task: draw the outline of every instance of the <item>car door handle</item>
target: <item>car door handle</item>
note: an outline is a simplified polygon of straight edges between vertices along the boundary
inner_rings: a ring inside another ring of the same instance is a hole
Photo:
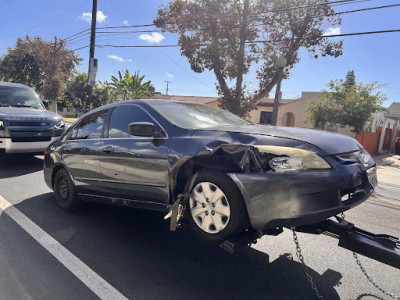
[[[103,152],[107,154],[112,154],[110,153],[114,152],[114,148],[111,146],[107,146],[103,148],[102,151]]]

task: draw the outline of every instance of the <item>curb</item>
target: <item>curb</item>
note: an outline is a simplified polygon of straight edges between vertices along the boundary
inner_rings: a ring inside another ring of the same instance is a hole
[[[68,122],[73,123],[78,119],[74,118],[64,118],[64,121]]]

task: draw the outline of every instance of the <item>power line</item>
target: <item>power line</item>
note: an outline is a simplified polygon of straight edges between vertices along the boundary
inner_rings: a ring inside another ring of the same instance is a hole
[[[284,12],[288,11],[295,10],[312,7],[323,6],[337,6],[351,4],[366,2],[374,1],[376,0],[339,0],[337,1],[328,1],[323,3],[319,3],[304,5],[295,7],[291,7],[283,9],[276,9],[257,13],[251,14],[249,15],[257,15],[266,13],[277,12]]]
[[[24,30],[17,33],[12,34],[2,38],[0,38],[0,40],[3,40],[14,36],[23,33],[25,33],[31,30],[35,29],[60,17],[61,16],[66,14],[74,10],[89,1],[90,0],[85,0],[79,4],[67,10],[62,13],[50,18],[43,22],[33,26],[29,28]]]
[[[400,32],[400,29],[394,29],[390,30],[371,31],[365,32],[349,33],[330,35],[323,35],[315,37],[316,38],[324,38],[343,37],[352,36],[365,35],[376,34],[389,33]],[[96,47],[103,47],[126,48],[162,48],[179,47],[181,46],[177,44],[163,45],[116,45],[108,44],[106,45],[96,45]],[[280,42],[277,40],[257,40],[255,41],[247,41],[246,44],[269,43],[276,42]],[[209,44],[200,44],[197,46],[207,46],[211,44]],[[310,38],[296,38],[299,39],[312,39]]]
[[[116,75],[116,71],[114,61],[113,59],[111,63],[112,63],[112,64],[114,75]],[[108,34],[107,35],[108,39],[108,43],[112,43],[110,41],[109,32],[108,28],[106,29]],[[108,48],[109,50],[110,56],[113,56],[113,54],[111,50],[113,48]],[[106,0],[103,0],[104,9],[106,9]],[[97,32],[96,33],[97,35]]]
[[[170,57],[160,49],[158,47],[157,50],[173,63],[182,70],[190,76],[196,80],[209,88],[210,88],[214,90],[215,88],[216,87],[212,87],[207,83],[201,80],[196,76],[194,75],[185,68],[179,64],[173,59]]]
[[[110,28],[108,29],[124,28],[131,28],[146,27],[155,26],[155,24],[145,24],[141,25],[130,25],[112,26],[100,27],[96,27],[99,29],[103,29]]]
[[[66,40],[70,39],[78,35],[81,35],[82,33],[89,32],[90,30],[90,28],[88,28],[82,31],[72,35],[65,38],[63,39]]]
[[[380,6],[365,8],[352,10],[340,12],[337,12],[333,14],[329,14],[325,16],[336,15],[345,14],[350,13],[366,11],[372,10],[383,9],[387,8],[396,7],[400,6],[400,4],[392,4],[390,5]]]
[[[0,2],[0,6],[1,6],[8,0],[2,0],[4,1]]]
[[[141,33],[152,32],[163,32],[160,30],[148,30],[126,31],[108,31],[108,29],[112,28],[116,29],[131,28],[136,28],[148,26],[154,26],[154,24],[146,24],[142,25],[138,25],[120,26],[114,26],[110,27],[108,26],[102,27],[98,27],[98,29],[107,29],[107,31],[107,32],[99,31],[96,32],[100,34],[103,33],[116,35],[129,34]],[[326,16],[340,15],[345,14],[359,12],[374,10],[397,7],[400,6],[400,4],[393,4],[389,5],[380,6],[365,8],[352,10],[323,15]],[[64,39],[69,41],[69,42],[83,37],[89,34],[89,29],[85,30]],[[258,24],[255,26],[264,26],[264,24]],[[284,22],[294,21],[292,20],[288,20]],[[80,41],[83,39],[79,40]]]
[[[89,48],[89,45],[85,46],[84,46],[71,50],[74,51],[81,50],[82,49]]]
[[[344,5],[357,3],[374,1],[376,0],[338,0],[329,2],[306,5],[281,9],[271,10],[257,13],[252,15],[262,14],[272,12],[281,12],[293,10],[310,7],[321,6],[327,5],[332,6]],[[115,29],[132,28],[147,27],[156,26],[153,22],[152,24],[131,25],[117,26],[109,26],[97,27],[97,29]],[[399,6],[399,4],[395,4],[393,5],[389,5],[378,7],[369,8],[353,10],[349,11],[340,12],[324,15],[329,16],[348,13],[355,12],[377,9],[392,7]],[[85,30],[71,36],[65,38],[65,40],[90,30],[88,29]],[[111,2],[112,4],[119,12],[125,19],[127,19],[122,13],[115,5],[112,0]]]
[[[367,11],[372,10],[382,9],[395,7],[399,7],[400,5],[400,4],[392,4],[390,5],[380,6],[365,8],[334,13],[325,15],[326,16],[338,15],[351,13]],[[136,31],[106,31],[108,32],[98,31],[95,33],[100,34],[107,34],[120,35],[129,34],[142,33],[159,32],[163,32],[159,30],[138,30]],[[80,38],[89,33],[86,33],[86,34],[79,36],[78,35],[75,39]],[[130,26],[117,26],[113,28],[119,27],[117,28],[124,27],[132,27]],[[255,26],[262,26],[265,24],[258,24]],[[145,25],[136,25],[136,27],[140,27]],[[84,39],[79,39],[81,40],[75,41],[78,42]],[[101,27],[104,28],[111,28],[109,27]],[[70,41],[75,40],[71,39]],[[85,31],[80,32],[81,33]],[[85,30],[86,31],[89,29]]]

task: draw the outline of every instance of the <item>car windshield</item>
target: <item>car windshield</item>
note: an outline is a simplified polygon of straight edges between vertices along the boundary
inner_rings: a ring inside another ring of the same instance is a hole
[[[14,87],[4,86],[0,86],[0,106],[24,107],[43,108],[43,106],[39,98],[33,90],[25,88]]]
[[[253,124],[229,112],[212,106],[193,103],[171,102],[154,102],[150,104],[170,122],[182,128],[189,129],[200,129],[209,128],[217,126],[225,126],[248,125]]]

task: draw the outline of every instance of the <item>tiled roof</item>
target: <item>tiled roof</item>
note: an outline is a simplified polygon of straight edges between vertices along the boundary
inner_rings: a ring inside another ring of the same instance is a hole
[[[388,109],[391,114],[399,114],[400,116],[400,102],[393,102],[389,107]]]

